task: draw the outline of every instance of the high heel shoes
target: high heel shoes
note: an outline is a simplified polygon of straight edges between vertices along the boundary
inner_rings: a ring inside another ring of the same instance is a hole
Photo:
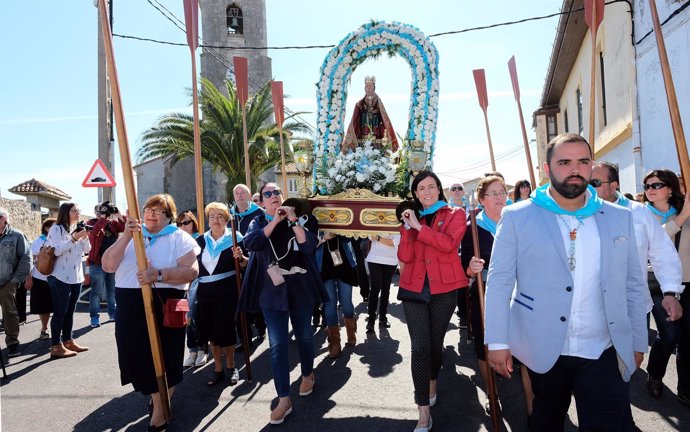
[[[429,416],[429,420],[427,425],[425,426],[419,426],[415,428],[413,432],[430,432],[432,428],[433,424],[433,421],[431,416]]]
[[[149,424],[147,431],[148,432],[162,432],[166,431],[169,425],[169,421],[166,421],[166,422],[162,424],[157,426]]]

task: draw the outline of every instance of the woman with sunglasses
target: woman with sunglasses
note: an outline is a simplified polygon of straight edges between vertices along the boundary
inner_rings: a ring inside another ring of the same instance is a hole
[[[515,184],[512,195],[512,199],[513,203],[516,203],[523,200],[529,199],[530,194],[532,190],[529,180],[524,179],[520,180]]]
[[[659,332],[650,352],[648,364],[648,377],[647,388],[651,395],[657,399],[661,398],[663,389],[663,379],[670,356],[677,347],[676,360],[678,377],[677,396],[681,402],[690,405],[690,296],[686,291],[690,281],[690,195],[683,196],[678,178],[672,171],[664,169],[650,171],[643,179],[645,193],[643,198],[646,206],[652,212],[674,242],[681,259],[684,289],[681,294],[670,292],[652,292],[654,306],[652,310]],[[683,311],[681,318],[670,322],[663,302],[672,301],[671,297],[675,297],[681,304]]]
[[[474,341],[474,348],[478,360],[480,373],[483,382],[486,383],[488,370],[484,350],[484,331],[480,306],[478,287],[476,277],[480,272],[485,283],[486,282],[497,225],[507,201],[506,187],[503,179],[497,176],[489,176],[481,179],[478,183],[476,193],[483,210],[476,215],[479,251],[474,250],[473,238],[469,222],[461,244],[462,254],[461,258],[463,267],[466,271],[467,276],[473,280],[470,286],[471,328]],[[528,420],[532,410],[532,401],[533,397],[529,375],[526,367],[520,367],[521,377],[526,397]],[[486,415],[491,415],[490,407],[487,400],[485,407]],[[520,365],[517,359],[513,358],[514,364]]]
[[[196,278],[191,284],[188,293],[189,311],[187,315],[187,320],[188,324],[186,330],[187,342],[187,346],[189,353],[183,364],[183,367],[201,367],[206,363],[208,356],[208,344],[201,344],[198,339],[198,331],[196,323],[196,316],[197,312],[196,303],[196,296],[198,285],[198,281]],[[191,210],[187,210],[178,214],[176,221],[176,226],[182,231],[192,236],[195,240],[199,237],[198,226],[198,221]]]
[[[288,353],[290,338],[288,324],[290,320],[296,339],[300,361],[302,378],[299,390],[299,396],[307,396],[312,393],[315,383],[313,365],[315,352],[311,321],[312,311],[315,306],[327,301],[328,297],[324,289],[316,263],[315,254],[317,245],[318,221],[312,216],[297,217],[294,207],[284,206],[282,193],[275,183],[266,183],[260,190],[260,198],[266,213],[256,217],[251,223],[244,239],[245,247],[251,252],[240,298],[240,309],[247,311],[262,310],[266,321],[270,344],[271,366],[279,404],[271,411],[270,424],[281,424],[293,410],[289,394],[290,386],[290,368]]]
[[[146,199],[143,210],[143,221],[128,218],[124,232],[102,257],[103,271],[115,273],[116,297],[118,308],[118,318],[115,325],[115,335],[118,352],[118,360],[122,385],[132,384],[135,390],[151,397],[149,408],[150,417],[148,432],[166,431],[168,423],[163,416],[163,409],[154,367],[147,326],[145,309],[140,288],[142,284],[150,284],[152,289],[153,312],[157,322],[170,397],[174,396],[174,387],[182,381],[185,328],[171,328],[163,326],[163,308],[168,299],[184,299],[189,283],[198,276],[197,258],[199,247],[192,237],[172,224],[176,217],[176,208],[173,198],[167,194],[158,194]],[[143,234],[148,266],[147,270],[139,270],[132,237],[137,230]]]
[[[414,432],[428,432],[433,426],[430,408],[437,401],[437,378],[443,362],[443,341],[452,315],[457,303],[457,290],[468,285],[457,251],[466,229],[465,211],[461,208],[452,208],[445,202],[440,179],[431,171],[422,171],[413,180],[411,188],[416,206],[415,210],[405,210],[402,214],[403,225],[400,229],[401,239],[398,250],[398,258],[401,263],[402,273],[400,278],[398,299],[402,300],[403,308],[411,341],[411,369],[414,387],[414,398],[420,415]]]
[[[51,358],[61,358],[74,356],[78,353],[88,351],[87,347],[78,345],[73,338],[73,316],[84,279],[82,259],[84,255],[90,251],[91,247],[86,229],[77,227],[81,211],[75,203],[63,203],[58,210],[57,221],[48,231],[47,240],[48,245],[54,248],[56,258],[53,272],[47,279],[53,304],[53,315],[50,326],[52,335]]]

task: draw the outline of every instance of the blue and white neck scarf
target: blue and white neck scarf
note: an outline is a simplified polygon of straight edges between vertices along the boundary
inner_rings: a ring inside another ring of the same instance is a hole
[[[485,211],[482,211],[476,215],[476,222],[478,226],[491,233],[495,237],[497,229],[497,222],[492,220],[486,213]]]
[[[439,200],[434,204],[430,207],[426,209],[422,209],[419,213],[421,217],[434,214],[440,209],[448,206],[447,202],[442,200]]]
[[[654,207],[649,201],[645,205],[652,213],[660,217],[661,217],[661,224],[665,224],[670,217],[676,215],[677,211],[674,207],[670,207],[668,211],[664,212],[662,212]]]
[[[535,204],[557,214],[573,216],[579,219],[584,219],[593,215],[602,206],[603,202],[597,195],[595,189],[590,185],[587,186],[587,190],[590,195],[586,202],[585,206],[573,212],[561,208],[547,192],[551,183],[547,183],[534,190],[530,196]]]
[[[253,202],[249,202],[249,204],[248,209],[243,212],[237,212],[237,206],[236,204],[232,206],[230,210],[233,215],[239,217],[243,217],[254,212],[255,211],[261,208],[257,204]]]
[[[275,216],[272,216],[267,213],[265,213],[265,217],[268,222],[269,222],[273,221],[274,217]]]
[[[149,246],[153,246],[157,239],[160,237],[166,236],[171,234],[178,230],[177,226],[171,225],[167,225],[157,233],[153,234],[149,232],[147,228],[142,224],[142,235],[149,239]]]
[[[46,240],[47,242],[47,236],[45,234],[41,234],[39,237],[39,239],[45,242]]]
[[[617,199],[616,204],[627,208],[629,206],[630,200],[623,195],[620,191],[616,191],[616,193]]]
[[[215,258],[223,251],[233,246],[232,232],[229,228],[225,228],[224,235],[218,240],[214,240],[211,234],[211,230],[207,231],[204,235],[204,239],[206,244],[205,249],[208,251],[211,258]],[[244,237],[237,231],[237,238],[238,244]]]

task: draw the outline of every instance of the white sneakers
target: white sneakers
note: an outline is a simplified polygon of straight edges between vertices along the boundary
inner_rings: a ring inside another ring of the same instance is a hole
[[[207,361],[208,355],[202,351],[198,351],[194,364],[195,367],[200,367],[204,365]]]
[[[198,353],[193,351],[189,351],[189,355],[188,356],[185,360],[183,364],[184,367],[186,368],[194,366],[197,359],[197,355]]]

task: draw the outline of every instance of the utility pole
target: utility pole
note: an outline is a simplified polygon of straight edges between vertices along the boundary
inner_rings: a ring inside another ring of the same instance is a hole
[[[113,118],[112,101],[110,91],[109,75],[107,70],[103,35],[101,23],[100,13],[97,13],[98,17],[98,77],[97,81],[98,89],[98,158],[102,161],[113,177],[115,177],[114,160],[114,149]],[[115,202],[115,187],[110,188],[98,188],[98,203],[106,201]],[[108,0],[109,18],[111,30],[113,23],[113,0]],[[98,1],[94,0],[94,4],[98,9]]]

